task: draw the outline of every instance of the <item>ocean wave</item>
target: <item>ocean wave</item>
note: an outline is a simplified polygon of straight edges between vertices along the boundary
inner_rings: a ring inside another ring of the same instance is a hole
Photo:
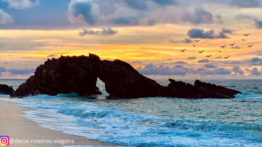
[[[61,131],[68,134],[75,135],[110,143],[133,146],[227,146],[261,146],[262,140],[262,125],[257,122],[262,116],[259,116],[261,101],[254,101],[253,98],[259,98],[259,95],[243,92],[237,99],[229,100],[191,100],[163,98],[153,98],[129,100],[123,100],[87,102],[74,94],[68,95],[60,95],[56,96],[40,95],[23,99],[12,99],[0,98],[0,100],[14,102],[21,106],[36,109],[35,111],[27,111],[23,116],[37,123],[41,126],[47,128]],[[225,122],[227,117],[233,117],[230,111],[234,111],[233,115],[243,115],[243,117],[249,117],[248,121],[240,120],[236,122],[230,120]]]
[[[262,99],[262,95],[255,94],[253,93],[241,91],[243,92],[240,94],[235,95],[236,99]]]
[[[137,113],[115,110],[109,108],[97,106],[90,103],[66,103],[56,110],[61,116],[66,115],[73,117],[74,118],[70,120],[77,126],[73,127],[71,125],[69,130],[68,127],[66,132],[75,135],[80,135],[89,138],[111,143],[115,143],[124,145],[147,146],[186,146],[184,145],[191,146],[214,145],[220,142],[227,141],[222,145],[237,146],[241,146],[241,144],[253,144],[254,147],[261,141],[262,135],[262,125],[242,124],[233,124],[225,123],[214,120],[188,119],[173,119],[166,117],[160,117],[152,115]],[[61,132],[67,128],[55,127],[60,129]],[[80,129],[78,125],[82,126]],[[60,120],[57,117],[56,120]],[[49,125],[53,123],[49,123]]]
[[[94,117],[80,118],[79,116],[71,115],[66,117],[62,114],[58,114],[54,111],[48,110],[36,111],[27,112],[24,116],[33,121],[37,122],[44,127],[61,131],[65,133],[84,137],[110,143],[133,146],[214,146],[218,145],[225,146],[241,146],[245,145],[260,146],[261,144],[257,139],[261,138],[261,136],[249,138],[250,133],[245,137],[237,135],[239,130],[245,131],[252,130],[256,130],[260,131],[261,126],[247,126],[243,128],[245,126],[236,126],[229,124],[223,124],[219,125],[212,121],[208,120],[203,120],[181,119],[183,120],[166,119],[149,115],[139,114],[129,112],[113,111],[105,117]]]

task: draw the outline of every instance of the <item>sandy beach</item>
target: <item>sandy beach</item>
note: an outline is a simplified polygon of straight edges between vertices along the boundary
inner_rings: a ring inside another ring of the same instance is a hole
[[[70,135],[65,134],[61,132],[44,128],[39,126],[35,123],[26,119],[26,118],[20,116],[25,111],[34,110],[32,109],[26,108],[18,106],[15,103],[7,102],[0,101],[0,136],[6,135],[8,136],[15,141],[28,140],[33,140],[37,143],[37,140],[51,140],[58,141],[58,142],[63,140],[68,142],[68,144],[54,143],[50,144],[44,143],[39,143],[41,144],[36,143],[22,144],[24,143],[16,144],[10,144],[10,146],[15,147],[50,147],[56,147],[74,145],[86,145],[109,146],[117,146],[117,145],[105,143],[93,140],[87,139],[87,138]],[[73,139],[73,144],[72,142]]]

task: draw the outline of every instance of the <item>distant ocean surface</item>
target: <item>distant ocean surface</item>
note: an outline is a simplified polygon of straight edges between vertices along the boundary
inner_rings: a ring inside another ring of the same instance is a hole
[[[75,94],[62,95],[62,94],[55,96],[41,95],[33,97],[27,97],[24,99],[13,99],[9,100],[0,98],[0,100],[14,102],[21,106],[36,109],[34,110],[25,112],[23,116],[37,123],[41,126],[50,129],[62,131],[63,133],[80,136],[105,142],[123,145],[147,147],[162,146],[170,147],[177,146],[181,146],[192,147],[199,146],[244,147],[262,147],[262,80],[202,80],[204,81],[224,86],[230,88],[242,91],[242,94],[238,94],[236,99],[224,100],[218,99],[192,100],[168,98],[164,97],[151,98],[129,99],[115,100],[117,99],[108,99],[108,94],[103,83],[99,80],[97,85],[104,95],[100,96],[92,96],[80,97]],[[12,85],[15,89],[26,80],[0,80],[0,84],[5,84]],[[166,80],[157,80],[161,85],[166,85],[170,82]],[[194,80],[181,80],[193,84]],[[1,95],[7,97],[7,95]]]

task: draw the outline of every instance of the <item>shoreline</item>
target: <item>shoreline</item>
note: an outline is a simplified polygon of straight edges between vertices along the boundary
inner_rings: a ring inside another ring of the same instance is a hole
[[[39,126],[38,124],[23,117],[20,115],[23,115],[24,111],[30,111],[34,110],[34,109],[22,107],[17,105],[17,104],[12,102],[0,101],[0,136],[4,136],[5,135],[10,137],[10,141],[12,139],[16,141],[30,140],[52,140],[54,142],[53,143],[31,143],[27,144],[23,143],[13,144],[10,143],[10,146],[17,147],[43,147],[47,146],[50,147],[73,146],[83,145],[100,146],[118,146],[120,145],[105,143],[99,141],[88,139],[84,137],[75,136],[73,135],[65,134],[59,131],[53,130]],[[61,141],[68,142],[67,144],[62,144],[60,143]],[[54,143],[55,141],[59,141],[56,143]],[[0,97],[3,98],[5,97]]]

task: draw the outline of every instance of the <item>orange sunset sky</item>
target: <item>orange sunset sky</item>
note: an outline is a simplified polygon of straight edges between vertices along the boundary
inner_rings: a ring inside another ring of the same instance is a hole
[[[33,74],[38,65],[42,64],[49,58],[58,58],[62,55],[87,55],[91,53],[99,55],[101,59],[111,60],[118,59],[128,62],[141,73],[148,76],[166,77],[180,78],[184,79],[199,78],[225,79],[229,78],[240,79],[256,79],[262,77],[262,57],[262,42],[262,0],[185,0],[181,1],[177,0],[55,0],[0,0],[0,65],[1,79],[14,79],[27,78]],[[247,37],[243,34],[249,34]],[[229,45],[235,43],[232,47]],[[180,51],[186,49],[183,53]],[[198,53],[203,50],[203,53]]]

